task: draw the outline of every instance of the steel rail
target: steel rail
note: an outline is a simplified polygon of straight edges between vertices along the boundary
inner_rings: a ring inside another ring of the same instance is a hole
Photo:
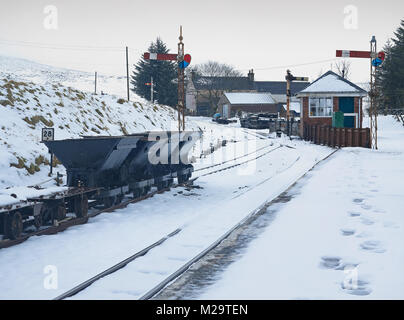
[[[266,201],[262,204],[256,209],[251,212],[239,222],[230,229],[208,247],[170,275],[158,284],[141,296],[138,300],[149,300],[157,294],[170,283],[176,279],[188,270],[193,264],[197,262],[205,256],[231,235],[235,231],[241,227],[246,223],[252,218],[257,215],[264,212],[276,199],[282,196],[286,192],[292,188],[297,182],[305,176],[317,166],[325,161],[335,154],[339,149],[335,150],[323,159],[316,163],[293,183],[288,189],[283,192],[277,197],[269,201]]]
[[[221,162],[222,163],[212,165],[194,170],[194,172],[196,172],[208,169],[225,164],[225,163],[237,160],[241,158],[245,157],[262,150],[267,148],[273,146],[273,144],[269,145],[268,145],[255,150],[251,152],[238,157]]]
[[[113,266],[105,270],[93,277],[89,279],[69,290],[53,299],[54,300],[62,300],[75,295],[91,285],[95,282],[102,278],[115,272],[121,269],[134,260],[147,254],[149,251],[165,242],[168,239],[178,234],[182,230],[179,228],[157,241],[145,248]]]
[[[254,161],[262,157],[279,149],[285,146],[283,145],[281,145],[264,153],[252,159],[247,160],[240,163],[235,164],[227,167],[210,172],[204,174],[194,179],[205,176],[213,174],[226,170],[242,165],[252,161]]]

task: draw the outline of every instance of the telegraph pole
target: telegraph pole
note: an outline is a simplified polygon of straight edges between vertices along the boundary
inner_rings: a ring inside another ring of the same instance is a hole
[[[184,104],[184,68],[182,68],[178,67],[178,122],[178,130],[180,131],[185,129]],[[184,59],[184,45],[182,41],[183,40],[182,31],[182,26],[180,26],[180,33],[178,47],[178,51],[177,58],[178,66]],[[182,116],[182,121],[181,118],[181,114]]]
[[[151,77],[151,100],[152,104],[154,100],[153,98],[154,88],[153,77]]]
[[[96,95],[97,91],[97,72],[95,72],[95,88],[94,92]]]
[[[128,58],[128,48],[126,45],[126,63],[127,79],[127,101],[131,100],[130,99],[129,92],[129,75]]]
[[[376,95],[377,97],[375,84],[376,76],[376,66],[371,62],[377,58],[377,42],[375,36],[373,36],[370,42],[370,50],[371,54],[370,67],[370,107],[369,112],[370,120],[371,142],[372,147],[377,150],[378,149],[377,142],[377,116]]]
[[[293,79],[293,77],[290,71],[291,70],[287,70],[287,74],[285,78],[286,78],[287,82],[287,108],[286,112],[287,120],[287,134],[290,138],[290,97],[291,95],[290,84]]]

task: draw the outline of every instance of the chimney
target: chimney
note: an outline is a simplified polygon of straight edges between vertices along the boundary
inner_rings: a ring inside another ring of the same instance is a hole
[[[250,71],[249,69],[248,78],[250,82],[254,82],[254,73],[252,68]]]

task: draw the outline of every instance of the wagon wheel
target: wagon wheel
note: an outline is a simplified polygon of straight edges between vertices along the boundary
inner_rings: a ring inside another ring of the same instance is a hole
[[[141,195],[144,196],[148,194],[148,193],[151,189],[151,187],[149,186],[145,186],[147,187],[142,188],[142,192]]]
[[[65,219],[66,217],[66,208],[64,203],[60,203],[55,209],[55,217],[57,221],[60,221]]]
[[[105,197],[102,199],[103,205],[104,203],[104,208],[109,208],[113,206],[116,200],[116,197],[115,196],[111,196],[109,197]]]
[[[86,217],[88,214],[88,199],[87,195],[83,194],[74,198],[74,211],[76,215],[77,219],[78,218]]]
[[[181,184],[187,182],[191,176],[192,175],[187,173],[185,174],[179,175],[178,178],[178,183]]]
[[[13,212],[9,217],[7,223],[7,236],[12,240],[16,239],[21,235],[23,228],[22,215],[18,212]]]
[[[157,185],[157,190],[159,191],[165,188],[165,181],[158,181],[156,187]]]
[[[167,181],[167,185],[166,183],[167,187],[171,187],[174,183],[174,179],[170,179],[168,180]]]
[[[134,199],[138,198],[142,195],[143,191],[143,188],[135,188],[133,192],[133,195]]]
[[[117,205],[121,203],[124,197],[124,195],[122,194],[118,195],[115,197],[115,205]]]
[[[178,182],[178,184],[182,184],[183,183],[186,181],[186,175],[179,175],[177,176]]]
[[[39,214],[35,216],[34,217],[34,225],[37,230],[43,225],[44,219],[44,211],[45,210],[41,209]]]

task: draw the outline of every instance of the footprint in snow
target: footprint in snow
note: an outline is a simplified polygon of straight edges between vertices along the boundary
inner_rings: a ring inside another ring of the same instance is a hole
[[[353,279],[349,279],[342,282],[341,283],[341,287],[345,292],[349,294],[361,296],[368,295],[372,292],[371,288],[369,286],[369,282],[366,281],[362,279],[355,280],[353,277]]]
[[[323,268],[330,269],[336,269],[340,264],[341,259],[340,257],[332,256],[325,256],[321,257],[322,261],[320,262],[320,266]]]
[[[363,204],[362,203],[361,208],[365,210],[369,210],[373,207],[371,205]]]
[[[351,217],[357,217],[361,215],[361,213],[353,211],[349,211],[351,212],[348,212]]]
[[[370,225],[374,224],[374,221],[372,219],[364,217],[361,217],[361,220],[362,224],[366,225]]]
[[[344,228],[340,229],[341,234],[344,236],[351,236],[355,234],[355,229],[347,228]]]
[[[343,262],[342,258],[335,256],[323,256],[321,259],[320,267],[327,269],[339,270],[340,271],[351,270],[356,269],[359,264],[360,263],[347,262]]]
[[[376,209],[372,211],[375,213],[385,213],[386,211],[382,209]]]
[[[361,249],[364,250],[373,252],[378,253],[382,253],[386,251],[387,250],[383,248],[381,242],[376,240],[369,240],[360,244]]]
[[[360,263],[345,262],[344,263],[340,263],[340,265],[336,268],[334,269],[337,270],[343,271],[348,270],[352,270],[356,268],[359,264]]]
[[[354,200],[353,198],[353,202],[357,204],[359,204],[363,202],[365,200],[361,198],[355,198]]]

